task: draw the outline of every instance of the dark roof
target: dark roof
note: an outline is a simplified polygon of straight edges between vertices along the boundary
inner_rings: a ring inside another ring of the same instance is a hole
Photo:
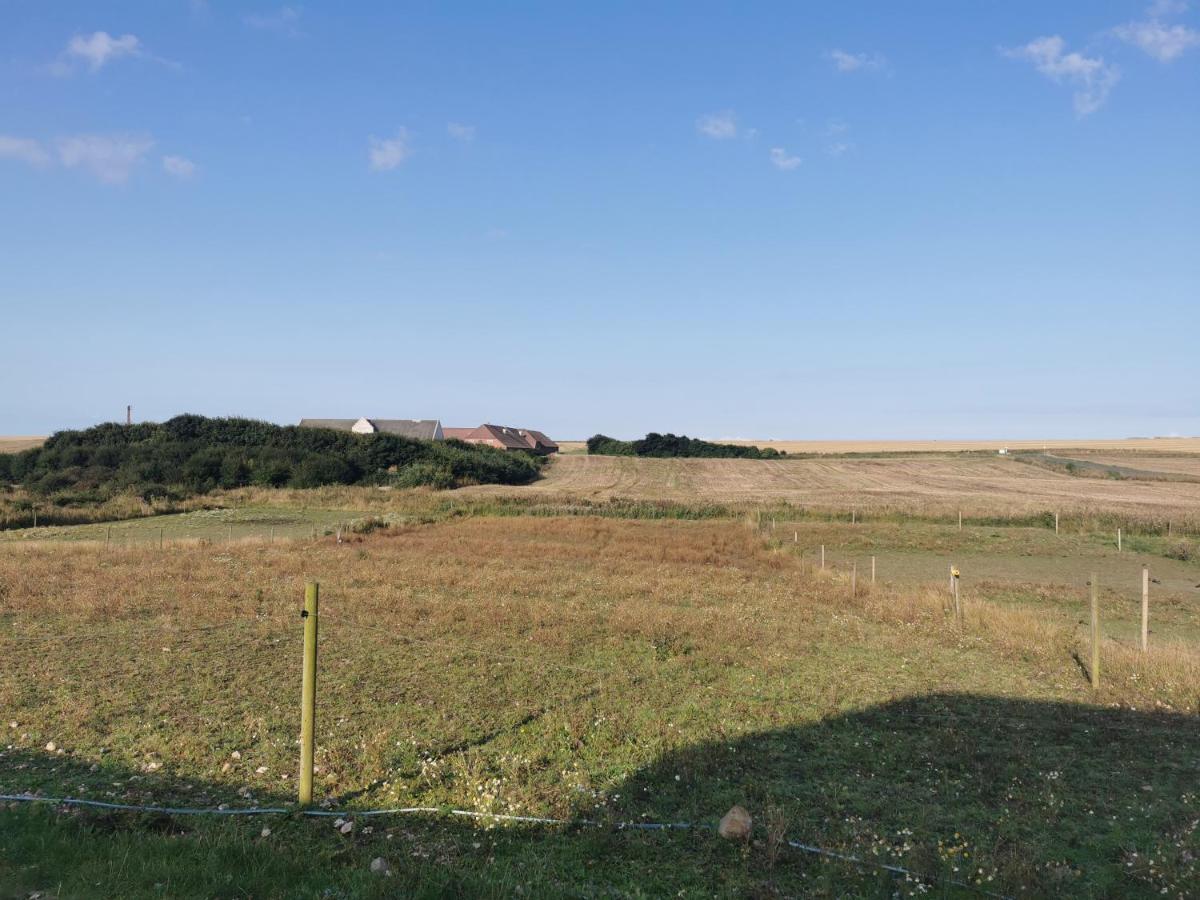
[[[379,432],[393,434],[405,437],[427,440],[434,440],[438,435],[440,427],[439,420],[370,419],[368,420]]]
[[[299,423],[299,427],[324,428],[345,431],[350,431],[358,419],[334,419],[302,418]]]
[[[536,430],[528,429],[523,432],[534,439],[535,445],[539,445],[550,449],[557,450],[559,445],[543,433]]]
[[[490,424],[483,424],[478,430],[478,438],[490,437],[498,441],[507,449],[531,449],[531,445],[518,429]]]

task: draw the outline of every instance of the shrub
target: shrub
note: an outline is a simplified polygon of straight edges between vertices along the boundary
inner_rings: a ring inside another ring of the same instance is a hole
[[[542,461],[529,455],[467,444],[416,440],[388,434],[361,435],[326,429],[302,428],[236,418],[213,419],[186,414],[159,424],[152,423],[124,426],[109,423],[85,430],[56,432],[39,448],[0,457],[0,482],[20,484],[43,495],[97,496],[105,499],[126,492],[145,497],[167,494],[178,498],[219,488],[234,488],[248,485],[310,487],[331,484],[380,483],[387,482],[445,487],[476,483],[524,484],[535,479]]]
[[[1177,541],[1168,546],[1163,553],[1165,557],[1186,562],[1190,561],[1197,556],[1196,546],[1189,541]]]
[[[597,434],[587,440],[586,444],[588,453],[598,455],[634,455],[633,442],[617,440],[601,434]]]
[[[586,441],[589,454],[617,455],[630,455],[659,458],[682,457],[770,459],[786,455],[772,448],[715,443],[673,434],[661,434],[651,432],[642,439],[629,442],[617,440],[598,434]]]

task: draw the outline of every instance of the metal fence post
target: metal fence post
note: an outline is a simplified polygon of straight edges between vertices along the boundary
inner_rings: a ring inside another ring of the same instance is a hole
[[[315,733],[315,709],[319,586],[316,581],[306,583],[304,608],[302,615],[304,622],[304,645],[302,687],[301,748],[299,795],[299,803],[304,806],[312,804]]]

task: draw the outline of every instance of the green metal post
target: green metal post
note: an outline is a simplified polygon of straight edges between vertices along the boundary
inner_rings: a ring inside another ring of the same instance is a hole
[[[317,653],[319,584],[313,580],[306,584],[304,610],[302,614],[304,621],[304,647],[302,689],[301,752],[299,794],[299,803],[304,806],[312,805],[315,728],[316,671]]]
[[[1091,576],[1091,591],[1090,596],[1091,618],[1091,685],[1093,689],[1098,689],[1100,685],[1100,635],[1098,589],[1098,580],[1097,573],[1093,572]]]

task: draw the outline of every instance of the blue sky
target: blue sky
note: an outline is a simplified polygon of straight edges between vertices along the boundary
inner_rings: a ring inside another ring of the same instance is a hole
[[[294,421],[303,416],[437,417],[450,426],[492,421],[540,428],[559,438],[669,430],[710,437],[843,438],[1014,438],[1200,433],[1200,11],[1179,2],[495,3],[60,3],[0,0],[0,320],[6,338],[0,374],[0,434],[41,433],[121,418],[129,402],[138,418],[162,419],[183,411]]]

